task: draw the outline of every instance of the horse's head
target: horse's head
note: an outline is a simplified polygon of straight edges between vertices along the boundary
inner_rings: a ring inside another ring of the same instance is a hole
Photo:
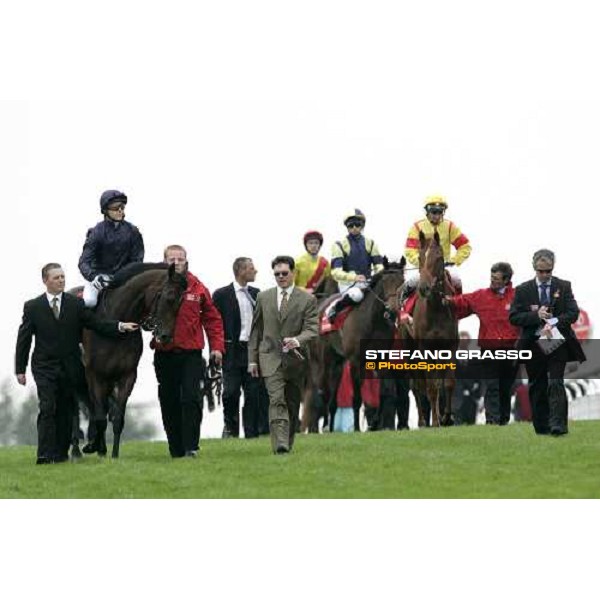
[[[444,280],[444,257],[439,235],[437,230],[435,230],[433,237],[427,240],[423,232],[419,233],[420,246],[419,259],[419,269],[420,273],[419,292],[422,296],[429,296],[432,291],[439,291],[443,296]]]
[[[173,338],[176,318],[184,293],[187,287],[187,280],[185,275],[176,272],[175,265],[171,264],[166,273],[162,273],[162,281],[156,290],[155,288],[154,308],[147,321],[149,327],[158,341],[163,344],[171,342]]]
[[[399,308],[400,292],[404,282],[404,269],[407,261],[403,256],[400,262],[389,262],[386,256],[383,260],[384,270],[375,275],[371,281],[370,288],[374,295],[383,305],[387,313],[394,316]]]

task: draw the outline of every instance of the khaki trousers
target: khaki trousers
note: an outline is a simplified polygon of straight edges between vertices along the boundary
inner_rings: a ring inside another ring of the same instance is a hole
[[[297,368],[279,367],[273,375],[264,378],[269,397],[269,413],[270,435],[273,453],[280,447],[292,450],[298,419],[299,409],[304,387],[305,372]]]

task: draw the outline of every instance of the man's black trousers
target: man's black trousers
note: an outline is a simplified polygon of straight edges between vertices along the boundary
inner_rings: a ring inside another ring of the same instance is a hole
[[[164,429],[168,440],[170,454],[174,457],[184,456],[186,452],[199,450],[200,429],[202,418],[202,404],[200,392],[200,383],[204,376],[201,350],[185,350],[181,351],[155,351],[154,362],[155,371],[159,386],[158,391]]]

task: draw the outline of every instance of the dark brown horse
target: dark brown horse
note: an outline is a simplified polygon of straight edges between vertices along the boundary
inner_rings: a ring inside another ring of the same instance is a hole
[[[311,433],[319,433],[319,420],[323,418],[323,428],[327,428],[329,424],[329,417],[328,400],[331,388],[335,389],[336,379],[340,377],[342,362],[324,336],[319,336],[309,341],[309,354],[310,358],[303,400],[302,419],[300,429]],[[313,293],[320,304],[326,299],[338,294],[338,283],[330,275],[321,281]]]
[[[116,273],[112,284],[101,296],[96,310],[99,317],[127,322],[138,322],[164,344],[171,341],[178,309],[187,284],[185,276],[175,272],[174,267],[161,263],[136,263],[128,266]],[[112,458],[118,458],[121,434],[123,430],[126,404],[137,378],[137,368],[143,349],[142,335],[139,331],[114,339],[101,336],[86,329],[83,340],[87,382],[96,428],[95,438],[89,449],[105,456],[107,451],[105,436],[109,406],[108,398],[112,395],[114,402],[110,409],[114,435]]]
[[[453,293],[445,268],[443,252],[437,230],[431,239],[427,240],[423,233],[419,235],[420,243],[419,266],[420,279],[417,289],[417,298],[413,315],[412,331],[408,336],[406,328],[401,331],[407,347],[420,350],[436,348],[442,350],[456,350],[458,346],[458,323],[451,308],[444,302],[445,296]],[[440,371],[441,378],[416,378],[410,382],[416,398],[419,415],[419,428],[426,425],[425,411],[422,401],[423,394],[427,397],[431,406],[431,414],[432,426],[447,425],[452,424],[451,403],[455,385],[455,372],[451,370]],[[440,420],[440,392],[443,387],[445,391],[445,407],[443,416]]]
[[[367,339],[392,339],[395,332],[395,324],[398,307],[399,292],[404,282],[404,271],[405,261],[404,256],[400,263],[389,262],[384,257],[384,270],[374,276],[364,290],[364,297],[360,304],[352,309],[341,330],[321,336],[315,344],[320,346],[315,356],[311,355],[309,383],[318,389],[324,406],[328,406],[330,428],[333,429],[333,420],[336,408],[336,395],[345,361],[349,361],[351,370],[354,390],[354,412],[355,430],[360,431],[359,413],[362,402],[360,392],[360,367],[361,363],[360,342]],[[314,422],[309,412],[305,422]],[[321,315],[327,303],[323,303],[319,312]],[[309,411],[312,406],[308,404]]]

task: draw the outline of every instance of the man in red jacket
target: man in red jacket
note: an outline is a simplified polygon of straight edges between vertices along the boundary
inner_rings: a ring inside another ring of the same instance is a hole
[[[519,335],[519,329],[509,323],[509,310],[515,293],[511,282],[513,271],[510,263],[498,262],[491,266],[490,287],[470,293],[447,298],[448,303],[455,308],[456,317],[461,319],[475,313],[479,318],[480,324],[478,340],[481,350],[514,349]],[[486,379],[487,388],[485,393],[484,404],[487,424],[506,425],[510,419],[510,411],[511,389],[515,379],[518,366],[517,361],[508,360],[496,361],[483,361],[483,375]]]
[[[164,252],[164,261],[169,264],[175,264],[176,271],[186,275],[188,284],[176,319],[173,342],[168,344],[160,344],[154,337],[150,346],[155,350],[154,363],[155,371],[159,386],[158,391],[163,423],[168,441],[170,454],[173,458],[184,457],[196,457],[199,449],[200,428],[202,420],[202,400],[200,396],[200,383],[204,375],[203,371],[202,350],[205,344],[203,328],[206,332],[211,350],[210,355],[214,358],[217,365],[221,364],[224,347],[224,334],[221,316],[213,302],[209,291],[198,278],[188,271],[187,255],[185,249],[178,245],[169,245]]]

